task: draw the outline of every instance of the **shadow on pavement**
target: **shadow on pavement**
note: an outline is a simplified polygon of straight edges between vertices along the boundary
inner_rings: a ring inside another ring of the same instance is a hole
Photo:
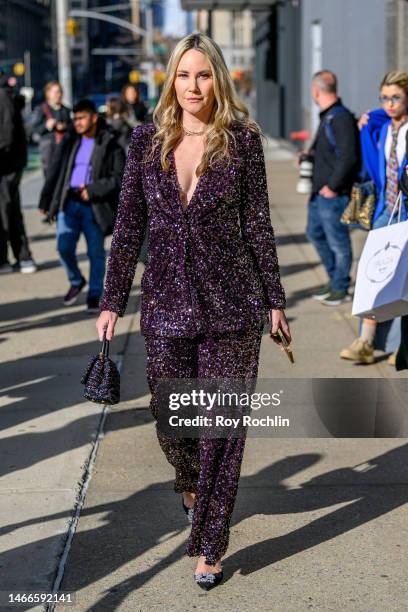
[[[82,304],[83,308],[81,311],[73,311],[67,308],[59,314],[54,316],[45,317],[39,321],[24,320],[8,325],[0,326],[0,334],[23,332],[27,331],[61,326],[68,323],[71,324],[84,320],[92,320],[95,315],[89,315],[85,309],[86,304]],[[61,307],[61,301],[60,299],[57,307]]]
[[[283,481],[319,461],[321,456],[316,453],[290,456],[269,466],[254,475],[242,477],[232,527],[254,515],[277,516],[315,511],[342,503],[348,503],[346,507],[334,510],[285,535],[258,542],[226,557],[224,564],[227,581],[236,571],[247,575],[355,529],[407,503],[408,445],[404,445],[369,460],[370,470],[363,472],[356,470],[353,466],[327,472],[303,483],[300,488],[288,489]],[[186,524],[179,502],[179,496],[175,497],[172,491],[172,482],[166,481],[150,486],[123,500],[97,505],[82,512],[82,518],[103,512],[103,525],[84,531],[76,532],[61,590],[78,591],[114,573],[118,568],[135,559],[161,542],[172,538],[184,531]],[[184,546],[177,546],[168,556],[161,556],[159,550],[150,568],[114,585],[92,609],[114,609],[134,591],[181,558],[184,553]],[[52,539],[44,539],[2,554],[1,562],[5,567],[32,554],[38,546],[50,547]],[[24,523],[7,525],[2,531],[7,532],[46,520],[54,520],[67,514],[54,514]],[[378,486],[383,486],[385,490],[379,495]],[[186,575],[184,579],[193,581],[192,575]]]
[[[50,240],[56,240],[56,236],[55,231],[54,233],[50,233],[42,234],[31,235],[29,239],[31,244],[32,241],[33,242],[44,242]]]
[[[80,378],[89,360],[90,356],[99,352],[100,344],[97,339],[93,341],[1,364],[2,380],[0,395],[8,401],[1,407],[1,430],[20,426],[21,433],[3,438],[0,443],[0,473],[4,475],[34,465],[39,462],[79,447],[93,439],[96,430],[92,425],[95,421],[95,415],[86,416],[79,422],[75,420],[59,428],[56,422],[56,428],[45,432],[36,432],[32,430],[40,426],[34,420],[85,402]],[[134,375],[133,399],[138,398],[138,391],[143,397],[146,393],[145,372],[141,371]],[[119,351],[115,347],[123,346],[124,334],[115,337],[112,343],[112,356]],[[142,352],[145,342],[140,334],[134,334],[134,346]],[[28,426],[23,425],[28,421],[34,421]]]
[[[302,244],[309,243],[305,233],[301,233],[297,234],[276,234],[276,243],[278,247],[283,246],[297,244]]]
[[[62,301],[63,295],[57,297],[41,298],[34,298],[12,302],[0,303],[0,321],[3,323],[7,321],[17,321],[20,319],[25,319],[45,313],[49,311],[62,310],[62,314],[72,314],[72,310],[63,306]],[[140,285],[133,285],[129,300],[140,289]],[[86,296],[88,285],[86,285],[81,295]],[[50,265],[60,265],[58,261],[54,262],[50,262]],[[23,322],[18,322],[14,324],[17,326]],[[38,323],[42,322],[37,322],[32,326],[36,327]],[[4,330],[0,327],[0,334]]]
[[[284,265],[286,264],[280,265],[280,271],[283,278],[290,275],[295,274],[319,267],[321,264],[317,262],[305,262],[303,263],[299,263]]]

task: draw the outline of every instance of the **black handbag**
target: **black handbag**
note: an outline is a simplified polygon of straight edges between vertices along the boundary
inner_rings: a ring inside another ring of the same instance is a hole
[[[85,385],[84,393],[84,397],[93,402],[105,404],[117,404],[120,400],[120,375],[116,365],[109,357],[109,342],[104,338],[101,351],[98,355],[94,355],[91,359],[81,379],[81,383]]]

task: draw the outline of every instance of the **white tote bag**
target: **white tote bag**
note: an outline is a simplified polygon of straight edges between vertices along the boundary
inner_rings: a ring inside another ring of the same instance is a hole
[[[400,193],[391,216],[388,226],[370,231],[359,262],[352,311],[352,315],[364,318],[369,318],[381,322],[393,319],[399,316],[408,314],[408,221],[400,222],[402,203],[402,194]],[[390,224],[397,207],[399,212],[398,223]]]

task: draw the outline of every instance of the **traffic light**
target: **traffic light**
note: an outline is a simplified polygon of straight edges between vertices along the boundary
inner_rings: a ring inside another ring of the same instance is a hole
[[[134,69],[130,71],[128,75],[128,79],[130,83],[135,84],[139,83],[141,75],[139,71],[135,69]]]
[[[79,34],[79,27],[78,23],[75,19],[71,18],[67,19],[66,30],[68,36],[75,37]]]
[[[165,80],[166,75],[164,71],[162,70],[157,69],[155,70],[154,71],[154,81],[157,86],[160,86]]]
[[[13,67],[13,71],[16,76],[23,76],[25,72],[25,67],[24,63],[20,62],[17,62]]]

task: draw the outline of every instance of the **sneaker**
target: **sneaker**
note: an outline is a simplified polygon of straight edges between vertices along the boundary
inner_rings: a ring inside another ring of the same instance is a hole
[[[20,260],[19,265],[20,272],[28,274],[33,273],[37,271],[37,266],[32,258],[25,260]]]
[[[356,338],[350,346],[344,349],[340,353],[340,358],[345,359],[360,363],[373,364],[375,360],[374,357],[374,351],[373,346],[366,341],[365,341],[360,338]]]
[[[12,266],[8,263],[5,263],[0,265],[0,274],[6,274],[11,273],[14,271]]]
[[[72,285],[66,295],[64,296],[63,303],[66,306],[70,306],[74,304],[77,300],[80,293],[86,284],[86,282],[84,278],[82,278],[81,284],[77,286]]]
[[[387,362],[389,366],[395,367],[396,365],[396,361],[398,350],[397,350],[388,357]]]
[[[345,291],[341,291],[337,292],[332,290],[329,295],[321,300],[321,303],[327,306],[337,306],[345,302],[351,301],[351,296]]]
[[[99,298],[95,297],[88,297],[87,302],[87,313],[92,314],[99,313]]]
[[[331,283],[327,283],[326,285],[319,290],[318,290],[311,296],[316,300],[320,301],[326,298],[330,295],[331,291]]]

